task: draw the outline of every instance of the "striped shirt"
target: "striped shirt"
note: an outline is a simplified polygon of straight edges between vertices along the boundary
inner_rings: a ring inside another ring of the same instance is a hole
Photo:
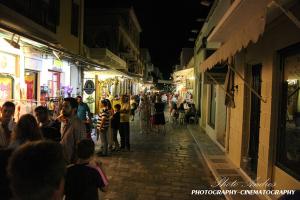
[[[104,109],[99,115],[99,118],[97,124],[97,129],[100,130],[101,130],[101,126],[100,128],[103,119],[105,118],[105,121],[102,128],[108,128],[110,124],[109,116],[110,117],[109,111],[108,109]]]

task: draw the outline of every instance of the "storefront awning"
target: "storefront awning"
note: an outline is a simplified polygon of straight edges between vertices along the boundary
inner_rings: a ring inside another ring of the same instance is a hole
[[[235,0],[230,7],[223,17],[209,36],[208,38],[208,42],[216,42],[221,44],[221,47],[213,54],[204,61],[200,66],[200,71],[203,72],[211,68],[218,63],[224,62],[230,57],[234,55],[243,48],[247,47],[250,42],[256,43],[260,35],[264,32],[266,17],[266,13],[267,7],[271,0]]]

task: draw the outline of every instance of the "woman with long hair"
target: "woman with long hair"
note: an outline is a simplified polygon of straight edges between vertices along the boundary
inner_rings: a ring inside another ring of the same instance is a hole
[[[154,119],[154,124],[157,126],[158,130],[156,131],[160,132],[160,128],[158,127],[162,126],[164,134],[165,134],[166,130],[165,129],[165,124],[164,109],[165,106],[163,102],[162,101],[161,96],[156,96],[156,103],[154,105],[155,110]]]
[[[30,114],[26,114],[21,116],[17,123],[15,128],[13,131],[11,141],[8,147],[4,149],[0,149],[0,173],[1,179],[0,183],[1,193],[1,198],[4,199],[11,199],[12,197],[12,193],[10,188],[9,187],[9,181],[6,170],[10,156],[19,146],[27,142],[40,140],[42,139],[42,135],[38,126],[38,124],[34,116]]]
[[[28,141],[33,141],[40,140],[42,139],[42,135],[40,129],[36,120],[34,116],[30,114],[24,114],[26,115],[22,115],[16,125],[15,131],[13,132],[12,139],[10,146],[11,148],[15,148],[24,143]]]

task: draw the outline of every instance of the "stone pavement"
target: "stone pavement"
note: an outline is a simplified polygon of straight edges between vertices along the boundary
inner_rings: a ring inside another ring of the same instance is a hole
[[[210,170],[214,176],[216,180],[228,180],[228,183],[237,182],[236,186],[232,187],[233,186],[221,186],[221,189],[226,190],[234,189],[235,190],[253,190],[256,188],[251,188],[249,187],[251,180],[246,177],[242,174],[240,169],[238,168],[228,160],[224,152],[220,148],[219,146],[215,144],[205,132],[205,131],[201,129],[198,125],[188,125],[188,129],[198,146],[203,157]],[[248,195],[243,195],[238,194],[236,195],[226,195],[226,199],[235,200],[242,200],[246,199],[253,200],[266,199],[266,196]]]
[[[225,199],[224,196],[192,196],[190,192],[194,189],[211,189],[210,185],[216,183],[206,164],[197,146],[195,141],[188,131],[186,127],[180,127],[173,129],[168,125],[166,135],[160,134],[153,132],[149,134],[141,134],[137,120],[131,124],[131,144],[132,152],[117,152],[108,157],[99,157],[100,161],[102,162],[110,183],[108,192],[104,193],[102,199],[131,200],[157,200],[172,199],[177,200],[201,199],[205,200],[216,199]]]

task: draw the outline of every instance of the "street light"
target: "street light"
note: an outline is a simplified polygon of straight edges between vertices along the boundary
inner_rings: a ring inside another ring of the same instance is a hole
[[[207,6],[210,6],[211,2],[208,0],[201,0],[200,3],[201,5],[209,7]]]
[[[205,20],[205,18],[197,18],[196,21],[199,22],[204,22]]]

